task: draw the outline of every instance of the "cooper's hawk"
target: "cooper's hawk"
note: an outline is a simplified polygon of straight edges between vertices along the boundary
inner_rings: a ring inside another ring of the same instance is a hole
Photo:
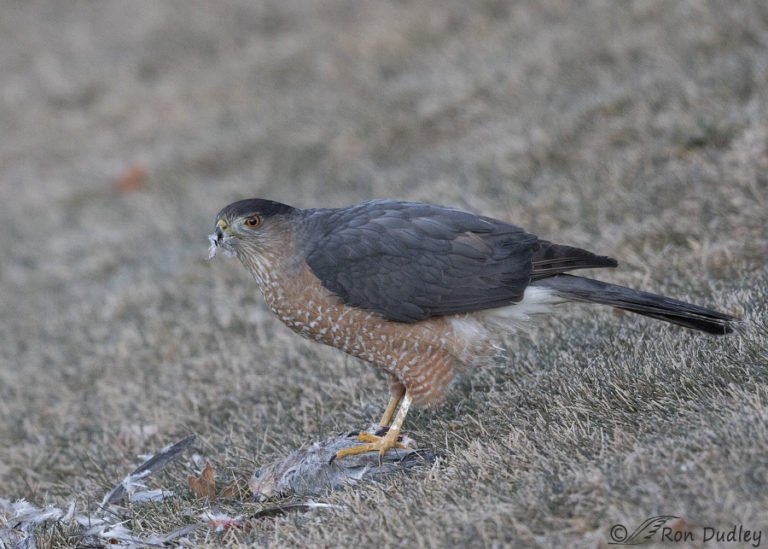
[[[264,199],[246,199],[228,205],[218,213],[215,233],[209,236],[211,258],[219,250],[238,257],[255,278],[270,309],[293,331],[373,363],[388,375],[391,398],[380,423],[390,429],[382,438],[362,432],[359,441],[367,443],[339,452],[336,457],[376,450],[382,453],[397,446],[398,435],[410,405],[429,405],[440,401],[457,373],[494,355],[500,334],[528,321],[531,315],[549,312],[555,303],[570,301],[600,303],[712,334],[730,333],[735,316],[654,294],[564,273],[583,268],[616,267],[616,260],[578,248],[555,244],[538,238],[513,224],[455,209],[420,203],[376,200],[338,209],[300,209]]]

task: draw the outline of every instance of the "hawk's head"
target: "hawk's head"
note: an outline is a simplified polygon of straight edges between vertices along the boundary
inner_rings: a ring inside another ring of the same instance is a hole
[[[246,266],[252,267],[254,263],[263,261],[267,256],[279,253],[281,244],[287,244],[286,240],[290,237],[290,224],[285,223],[292,213],[301,211],[281,203],[263,199],[244,199],[228,205],[217,214],[215,232],[209,235],[209,258],[213,258],[219,250],[227,255],[239,257]]]

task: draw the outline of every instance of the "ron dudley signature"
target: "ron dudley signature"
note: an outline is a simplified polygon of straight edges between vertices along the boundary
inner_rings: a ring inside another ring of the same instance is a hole
[[[729,529],[708,526],[700,527],[682,522],[684,528],[680,528],[677,522],[673,522],[674,527],[668,523],[674,520],[681,521],[680,517],[671,515],[659,515],[647,519],[630,533],[623,524],[614,524],[609,531],[610,540],[608,545],[637,545],[654,541],[664,543],[700,542],[705,543],[710,542],[719,544],[720,546],[728,544],[748,544],[756,548],[761,546],[762,530],[750,529],[741,524],[734,525]]]

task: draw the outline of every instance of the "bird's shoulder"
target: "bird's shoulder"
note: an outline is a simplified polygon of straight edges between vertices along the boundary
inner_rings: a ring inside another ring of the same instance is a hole
[[[457,209],[422,203],[387,200],[374,200],[345,208],[308,211],[305,218],[305,251],[307,264],[323,285],[341,298],[346,304],[376,311],[393,320],[413,321],[435,315],[463,313],[519,301],[530,277],[532,248],[537,238],[512,224]]]

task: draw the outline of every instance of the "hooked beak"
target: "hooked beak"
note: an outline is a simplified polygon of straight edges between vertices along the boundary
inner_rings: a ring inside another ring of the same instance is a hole
[[[225,255],[235,255],[235,251],[232,247],[231,241],[233,240],[234,236],[227,222],[223,219],[219,219],[216,224],[216,228],[214,233],[209,235],[208,239],[210,244],[209,249],[209,259],[213,258],[219,249],[220,248],[224,251]]]
[[[220,242],[224,237],[224,233],[230,236],[232,234],[226,221],[222,219],[217,221],[217,226],[215,232],[218,241]]]

